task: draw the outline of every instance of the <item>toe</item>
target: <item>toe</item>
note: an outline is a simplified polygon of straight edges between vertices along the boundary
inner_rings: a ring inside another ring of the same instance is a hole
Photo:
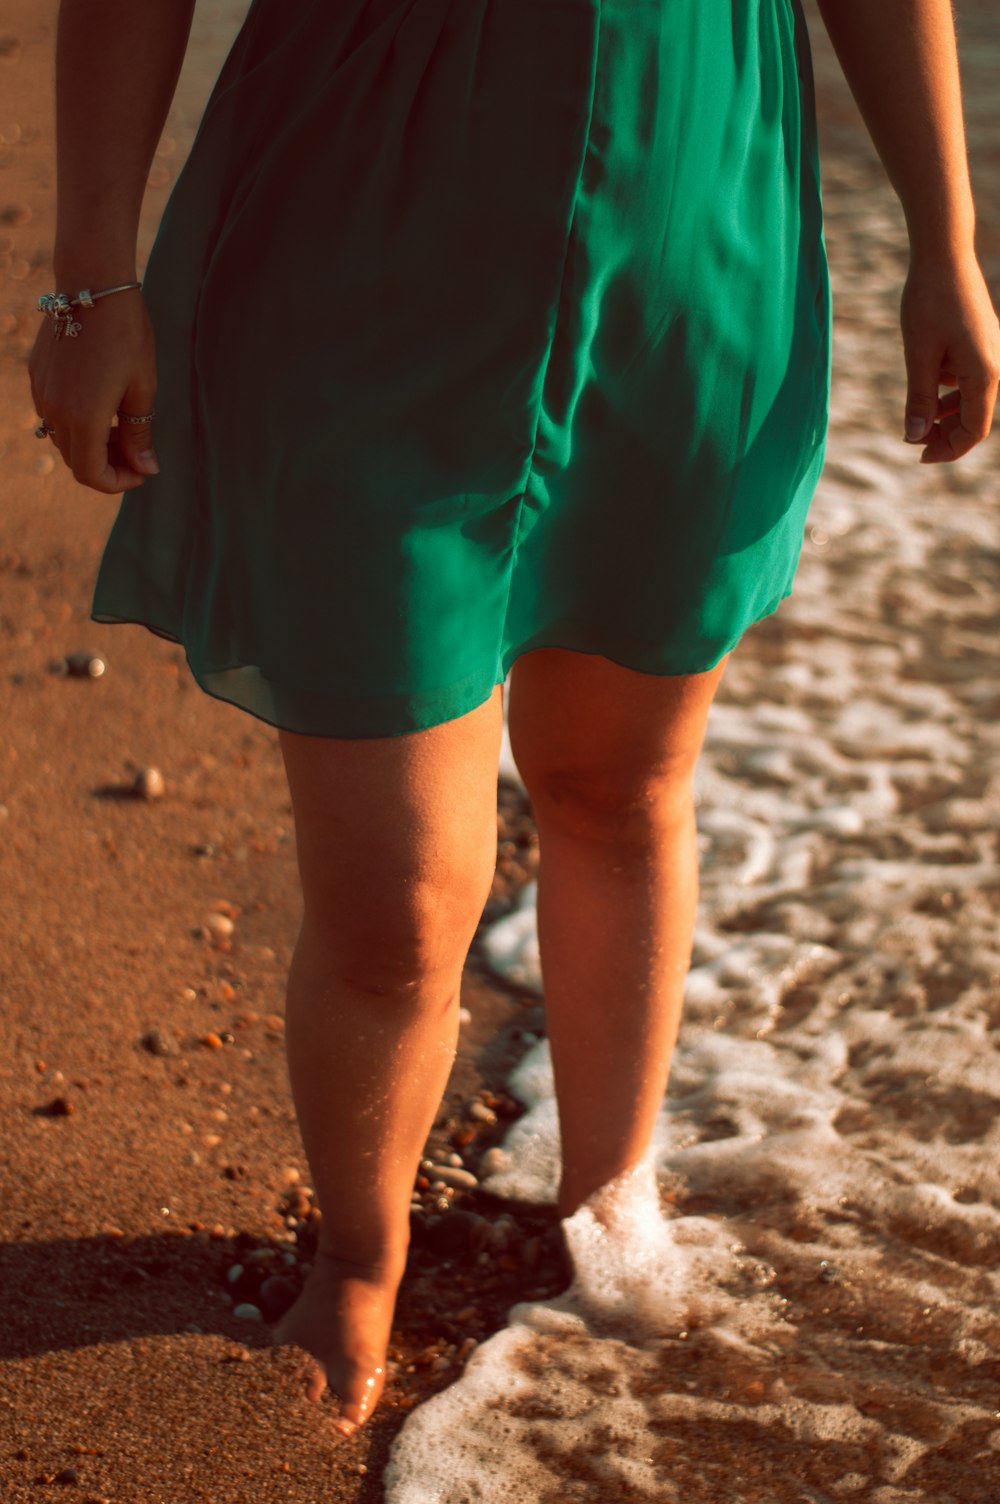
[[[341,1402],[338,1428],[345,1434],[350,1434],[364,1423],[372,1412],[380,1397],[384,1381],[384,1366],[373,1365],[366,1368],[357,1368],[350,1382],[344,1386],[344,1397]]]
[[[313,1362],[309,1368],[306,1390],[308,1400],[317,1404],[322,1398],[328,1387],[325,1370],[320,1362]]]

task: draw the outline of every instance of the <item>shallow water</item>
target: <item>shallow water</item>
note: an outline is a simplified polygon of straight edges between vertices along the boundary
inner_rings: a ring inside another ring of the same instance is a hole
[[[835,305],[834,400],[826,469],[814,502],[794,596],[736,650],[717,698],[696,783],[702,871],[699,919],[680,1038],[650,1160],[604,1196],[617,1205],[620,1231],[612,1235],[586,1206],[565,1224],[578,1276],[564,1297],[514,1306],[509,1325],[476,1349],[459,1381],[414,1411],[396,1440],[386,1478],[389,1504],[682,1500],[689,1504],[864,1500],[866,1504],[983,1504],[1000,1499],[1000,732],[1000,557],[996,436],[953,466],[924,466],[901,440],[905,379],[897,313],[908,253],[902,212],[863,130],[812,3],[807,6],[820,96],[825,210]],[[1000,159],[995,107],[1000,25],[992,6],[959,2],[958,21],[981,256],[996,299],[1000,251]],[[484,1183],[496,1193],[553,1202],[558,1178],[558,1130],[547,1041],[534,1044],[509,1084],[528,1109],[507,1134],[506,1167]],[[532,885],[520,909],[492,928],[485,945],[496,970],[542,992]],[[517,776],[505,741],[502,771]]]

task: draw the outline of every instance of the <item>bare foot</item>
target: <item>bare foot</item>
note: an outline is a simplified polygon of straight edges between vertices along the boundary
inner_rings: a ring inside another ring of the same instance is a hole
[[[654,1163],[648,1153],[643,1158],[622,1172],[597,1187],[584,1197],[569,1194],[560,1186],[556,1210],[561,1223],[570,1217],[585,1204],[596,1222],[620,1239],[641,1236],[643,1227],[647,1225],[652,1211],[661,1205]]]
[[[360,1266],[319,1250],[304,1286],[294,1305],[271,1327],[276,1343],[292,1343],[305,1349],[317,1360],[309,1373],[306,1391],[308,1399],[318,1403],[328,1388],[340,1399],[340,1414],[332,1424],[344,1435],[352,1435],[371,1414],[381,1395],[385,1380],[386,1354],[397,1294],[405,1266]]]

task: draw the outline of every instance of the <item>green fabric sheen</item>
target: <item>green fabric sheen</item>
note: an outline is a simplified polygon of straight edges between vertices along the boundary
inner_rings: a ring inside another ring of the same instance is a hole
[[[393,736],[451,719],[485,702],[519,655],[538,647],[575,648],[654,675],[707,671],[792,590],[808,508],[823,465],[829,406],[831,319],[809,38],[799,0],[298,0],[254,0],[220,73],[149,253],[143,289],[157,338],[156,444],[162,472],[123,496],[97,572],[92,619],[137,622],[181,644],[200,687],[278,727],[326,737]]]

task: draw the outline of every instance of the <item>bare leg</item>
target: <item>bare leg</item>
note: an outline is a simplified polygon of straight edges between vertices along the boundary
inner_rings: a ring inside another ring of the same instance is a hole
[[[304,1147],[322,1216],[318,1256],[299,1300],[275,1327],[275,1339],[305,1347],[318,1361],[307,1388],[318,1401],[328,1384],[341,1398],[341,1417],[358,1425],[370,1414],[382,1390],[386,1347],[409,1240],[409,1202],[418,1166],[450,1073],[457,1045],[459,989],[464,960],[490,891],[496,853],[496,780],[501,726],[500,687],[489,702],[461,718],[403,737],[351,740],[280,734],[293,804],[304,905],[302,926],[288,979],[286,1036],[289,1076]]]
[[[513,668],[508,719],[514,757],[529,790],[539,834],[538,923],[548,1030],[558,1101],[562,1153],[559,1216],[569,1216],[592,1192],[643,1158],[664,1096],[680,1019],[698,898],[698,872],[692,777],[711,703],[725,663],[702,675],[659,677],[639,674],[598,657],[555,650],[526,654]]]

